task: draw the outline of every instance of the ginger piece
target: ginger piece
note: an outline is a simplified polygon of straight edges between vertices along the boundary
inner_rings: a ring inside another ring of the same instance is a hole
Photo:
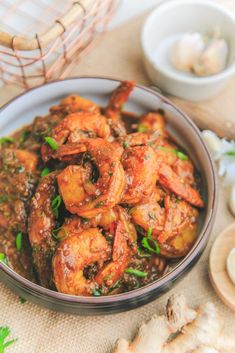
[[[224,334],[223,331],[223,323],[215,307],[212,303],[208,303],[200,307],[196,310],[189,308],[184,297],[180,295],[173,295],[168,301],[166,311],[166,315],[159,316],[155,315],[148,322],[141,325],[138,333],[132,343],[124,339],[118,340],[115,353],[226,353],[235,353],[235,339]]]

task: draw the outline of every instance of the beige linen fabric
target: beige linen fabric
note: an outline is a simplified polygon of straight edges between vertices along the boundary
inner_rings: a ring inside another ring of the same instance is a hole
[[[225,307],[217,297],[210,284],[208,276],[208,258],[210,248],[216,236],[228,225],[234,221],[227,208],[226,204],[229,191],[221,190],[217,216],[208,247],[201,258],[199,262],[189,274],[167,294],[145,306],[129,312],[109,316],[91,317],[80,317],[53,312],[36,306],[28,302],[20,305],[18,297],[2,285],[0,285],[0,326],[7,325],[11,328],[13,338],[18,336],[18,341],[8,349],[9,353],[109,353],[118,337],[125,337],[129,339],[133,336],[140,322],[148,318],[156,312],[161,313],[164,309],[168,296],[173,293],[182,293],[187,296],[191,305],[197,305],[209,301],[215,302],[226,321],[226,330],[235,333],[235,314]],[[144,17],[134,20],[110,33],[105,34],[97,43],[96,48],[83,58],[81,62],[71,75],[102,75],[128,79],[135,79],[138,83],[148,84],[142,66],[139,41],[139,33]],[[0,90],[0,105],[19,93],[20,89],[13,87],[9,87]]]

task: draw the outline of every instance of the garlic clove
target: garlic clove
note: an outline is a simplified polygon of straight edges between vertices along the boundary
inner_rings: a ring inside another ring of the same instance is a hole
[[[197,33],[187,33],[182,36],[179,40],[174,43],[171,49],[170,54],[170,59],[171,63],[177,70],[189,72],[191,71],[192,67],[202,53],[205,45],[201,34]]]
[[[212,155],[212,156],[216,161],[220,156],[222,148],[222,144],[220,138],[213,132],[209,130],[204,130],[202,133],[204,139],[209,150]]]
[[[231,212],[234,216],[235,218],[235,186],[233,186],[230,194],[229,201],[229,208]]]
[[[230,252],[227,258],[227,271],[230,278],[235,285],[235,248],[233,248]]]
[[[223,39],[213,39],[208,46],[201,55],[197,61],[193,66],[193,70],[196,75],[201,76],[206,76],[216,74],[224,70],[226,66],[227,59],[228,53],[228,47],[227,42]]]

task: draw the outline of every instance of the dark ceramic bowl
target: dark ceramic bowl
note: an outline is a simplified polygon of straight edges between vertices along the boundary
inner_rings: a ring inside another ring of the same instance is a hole
[[[149,89],[138,85],[130,97],[125,107],[127,111],[132,111],[140,113],[161,108],[166,112],[168,127],[169,131],[173,134],[176,140],[188,153],[196,165],[201,174],[203,182],[203,191],[207,201],[205,209],[201,213],[197,241],[187,256],[180,260],[172,270],[160,279],[146,286],[127,293],[104,297],[87,297],[71,296],[46,289],[23,278],[1,262],[0,265],[0,280],[20,296],[35,303],[54,310],[77,314],[93,315],[114,313],[132,309],[150,302],[169,290],[176,281],[183,278],[190,269],[196,264],[205,248],[208,240],[215,216],[217,196],[216,178],[214,166],[208,151],[198,129],[186,115],[164,97]],[[63,97],[71,93],[77,92],[81,95],[90,98],[100,104],[105,105],[111,92],[119,85],[119,81],[107,78],[79,77],[49,83],[30,90],[14,99],[0,110],[0,130],[2,136],[7,135],[23,125],[32,121],[36,116],[45,114],[50,106],[56,103]]]

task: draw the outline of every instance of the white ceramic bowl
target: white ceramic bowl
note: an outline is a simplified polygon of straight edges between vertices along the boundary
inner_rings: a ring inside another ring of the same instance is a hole
[[[151,81],[156,85],[164,92],[187,99],[196,101],[209,98],[213,96],[223,89],[231,78],[235,73],[235,15],[214,1],[202,0],[175,0],[166,2],[158,7],[150,14],[145,23],[142,31],[141,40],[145,68]],[[229,51],[226,69],[215,75],[204,77],[197,77],[191,74],[178,71],[172,67],[169,61],[169,51],[167,45],[169,46],[169,38],[177,34],[191,32],[198,32],[211,35],[215,29],[219,29],[221,36],[228,42]]]
[[[206,207],[201,211],[198,227],[198,238],[194,245],[187,255],[178,262],[171,270],[158,280],[146,286],[124,293],[110,296],[90,297],[68,295],[44,288],[22,277],[5,264],[0,262],[0,280],[22,297],[35,303],[51,309],[72,314],[84,314],[88,315],[109,314],[132,309],[147,303],[166,292],[192,268],[199,259],[207,244],[214,221],[217,205],[217,190],[216,175],[213,162],[201,135],[199,130],[190,119],[166,98],[147,88],[137,85],[125,105],[126,110],[142,114],[151,111],[155,111],[160,108],[165,111],[167,122],[167,127],[176,141],[182,146],[200,171],[202,178],[202,188],[206,203]],[[105,107],[111,94],[118,86],[120,81],[108,78],[90,77],[78,77],[48,83],[30,90],[17,97],[0,109],[0,136],[7,136],[20,127],[31,122],[35,116],[41,116],[47,114],[49,107],[59,103],[60,99],[71,93],[77,93]]]

